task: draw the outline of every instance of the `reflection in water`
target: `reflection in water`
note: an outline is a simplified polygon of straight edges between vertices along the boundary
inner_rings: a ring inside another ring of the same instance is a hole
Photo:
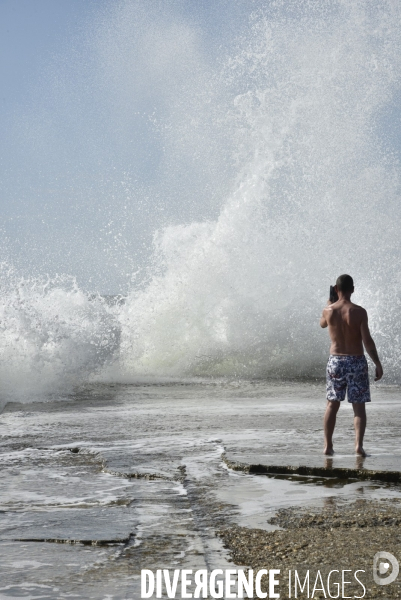
[[[359,455],[356,456],[355,468],[359,470],[360,469],[364,468],[364,464],[366,457]]]
[[[365,457],[360,455],[356,455],[355,458],[355,469],[359,470],[364,468],[364,464],[366,459],[368,456]],[[324,460],[323,464],[324,468],[329,469],[327,470],[333,469],[334,465],[334,461],[333,457],[325,457]]]

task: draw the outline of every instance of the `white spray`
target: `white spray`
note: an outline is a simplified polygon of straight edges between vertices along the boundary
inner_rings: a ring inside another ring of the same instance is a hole
[[[220,131],[225,130],[237,174],[216,219],[164,227],[154,234],[154,252],[149,266],[147,284],[133,288],[122,304],[110,306],[99,297],[88,297],[68,280],[17,283],[15,276],[2,279],[2,340],[0,344],[2,379],[7,389],[52,389],[55,385],[70,386],[95,377],[131,382],[141,377],[321,377],[328,350],[327,332],[321,331],[317,323],[330,285],[340,273],[348,272],[355,278],[355,300],[366,306],[371,316],[371,327],[384,362],[387,382],[399,381],[398,358],[401,351],[400,295],[400,224],[398,162],[383,138],[383,123],[400,84],[400,8],[398,2],[337,2],[270,2],[253,14],[247,35],[238,40],[237,49],[215,76],[220,92],[205,99],[222,103],[208,113]],[[182,152],[187,152],[192,126],[189,118],[181,123]],[[162,133],[178,155],[179,139],[166,123]],[[127,20],[113,21],[113,40],[118,23],[123,37]],[[168,97],[180,108],[184,99],[174,99],[170,81]]]

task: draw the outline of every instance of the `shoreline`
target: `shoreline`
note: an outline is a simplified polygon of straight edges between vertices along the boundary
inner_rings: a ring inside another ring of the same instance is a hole
[[[381,586],[374,583],[372,568],[374,555],[380,551],[390,552],[398,559],[401,555],[401,500],[397,499],[376,501],[360,499],[351,503],[334,497],[327,500],[327,504],[323,509],[314,507],[294,507],[282,509],[268,522],[281,528],[271,531],[234,526],[223,528],[216,533],[223,541],[236,565],[244,565],[257,571],[261,569],[279,569],[287,578],[289,570],[297,570],[300,576],[305,577],[306,571],[310,570],[312,586],[316,573],[320,571],[323,581],[327,581],[328,573],[333,570],[365,570],[359,576],[366,589],[365,598],[401,598],[401,581],[399,576],[391,585]],[[362,597],[362,586],[353,580],[347,587],[346,593],[351,597]],[[285,579],[279,593],[288,593],[288,582],[285,588]],[[266,579],[262,577],[262,590],[268,591]],[[315,592],[314,598],[326,598],[323,592]],[[306,594],[298,591],[298,598],[309,598]]]
[[[321,454],[322,399],[320,385],[272,385],[268,384],[225,386],[92,386],[55,402],[10,403],[1,416],[2,502],[2,525],[0,539],[4,560],[0,593],[8,597],[35,594],[44,580],[48,588],[41,590],[42,597],[51,600],[58,595],[103,598],[107,595],[115,600],[139,597],[140,569],[233,569],[236,563],[250,567],[254,559],[262,559],[270,569],[319,567],[326,537],[338,552],[332,558],[333,568],[350,567],[345,550],[368,546],[360,536],[376,536],[379,550],[392,551],[388,534],[400,528],[371,522],[355,532],[348,514],[348,526],[332,527],[333,532],[310,519],[297,529],[287,508],[296,505],[295,516],[318,512],[326,507],[343,515],[356,499],[366,498],[375,502],[369,506],[385,507],[384,516],[391,517],[401,504],[401,487],[395,483],[334,478],[325,470],[323,476],[287,474],[259,475],[229,468],[222,458],[224,450],[229,460],[248,465],[266,465],[323,468],[327,461]],[[368,430],[368,447],[373,453],[362,465],[370,470],[398,470],[401,459],[399,397],[398,391],[382,390],[379,401],[371,409],[373,427]],[[334,457],[333,467],[354,468],[356,464],[352,449],[352,412],[347,405],[338,419],[337,446],[343,452]],[[372,549],[366,559],[367,570],[372,573]],[[284,574],[280,593],[287,598]],[[268,526],[268,517],[282,519]],[[226,539],[215,534],[224,529]],[[349,549],[340,545],[347,537]],[[400,503],[387,502],[394,496]],[[89,546],[73,541],[90,541]],[[391,598],[388,587],[384,598]],[[39,552],[43,560],[36,561]]]

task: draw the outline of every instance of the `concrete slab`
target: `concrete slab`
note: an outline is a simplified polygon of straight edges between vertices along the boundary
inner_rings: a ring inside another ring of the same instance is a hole
[[[401,455],[376,455],[372,454],[365,457],[353,455],[341,455],[330,457],[311,455],[264,454],[228,452],[223,455],[223,460],[228,467],[234,470],[250,473],[317,476],[322,477],[333,477],[343,479],[373,480],[397,483],[401,482]]]

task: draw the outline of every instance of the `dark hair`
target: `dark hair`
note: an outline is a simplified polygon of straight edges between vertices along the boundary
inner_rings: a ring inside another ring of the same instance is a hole
[[[336,281],[337,290],[343,292],[343,293],[352,292],[354,287],[354,283],[352,278],[350,275],[344,274],[338,277]]]

